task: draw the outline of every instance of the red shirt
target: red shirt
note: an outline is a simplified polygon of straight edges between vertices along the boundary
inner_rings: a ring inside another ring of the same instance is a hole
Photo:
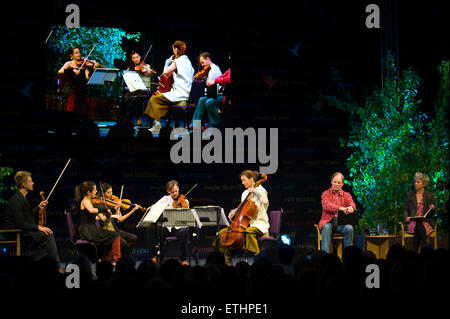
[[[226,84],[232,83],[231,82],[231,71],[230,67],[225,73],[220,76],[214,79],[215,83],[219,84],[223,86]]]
[[[323,192],[321,196],[322,210],[322,214],[321,218],[319,222],[319,229],[322,229],[323,225],[329,222],[335,217],[337,216],[337,212],[339,209],[339,207],[348,207],[350,206],[356,209],[356,206],[352,198],[351,194],[342,190],[336,192],[330,187],[329,189]]]

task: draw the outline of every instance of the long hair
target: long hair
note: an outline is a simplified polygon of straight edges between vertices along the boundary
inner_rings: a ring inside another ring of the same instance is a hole
[[[137,55],[142,56],[136,51],[134,50],[130,52],[129,57],[129,70],[135,70],[135,65],[133,61],[132,60],[132,56],[135,54],[139,54]]]
[[[72,205],[72,209],[77,210],[80,208],[80,204],[84,197],[85,196],[87,195],[88,191],[92,192],[94,188],[95,184],[94,182],[90,181],[86,181],[81,184],[82,185],[77,185],[75,188],[75,192],[73,201]]]

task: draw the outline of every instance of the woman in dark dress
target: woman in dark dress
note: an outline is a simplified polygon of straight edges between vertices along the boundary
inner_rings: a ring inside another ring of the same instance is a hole
[[[425,189],[429,184],[429,177],[425,174],[418,172],[415,175],[415,191],[408,193],[404,214],[404,218],[407,223],[408,232],[414,234],[414,246],[416,251],[418,251],[420,244],[426,245],[426,237],[434,231],[430,224],[431,220],[428,218],[435,214],[431,211],[424,220],[412,220],[411,217],[423,216],[430,210],[434,210],[434,194]]]
[[[82,239],[92,242],[97,245],[103,245],[107,246],[111,245],[111,247],[102,258],[102,260],[110,261],[112,255],[113,263],[114,267],[121,256],[120,247],[120,237],[118,232],[106,230],[96,225],[96,221],[99,220],[105,222],[109,214],[107,209],[97,208],[92,204],[92,197],[96,196],[97,190],[95,183],[90,181],[86,181],[75,188],[75,204],[80,213],[80,222],[79,231],[81,239]]]

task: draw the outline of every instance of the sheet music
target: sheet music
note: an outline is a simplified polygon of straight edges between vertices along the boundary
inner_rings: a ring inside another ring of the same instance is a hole
[[[164,203],[156,203],[147,209],[143,217],[136,227],[146,227],[150,225],[151,224],[156,222],[163,212],[169,205],[170,204]]]
[[[223,208],[218,206],[194,206],[194,208],[199,218],[208,218],[209,221],[205,221],[203,222],[203,226],[217,226],[217,210],[220,210],[219,219],[219,225],[228,226],[229,226],[229,224],[228,219],[227,219]]]
[[[133,92],[137,90],[147,90],[147,88],[144,83],[142,79],[136,71],[130,71],[124,70],[123,77],[124,80],[130,92]]]

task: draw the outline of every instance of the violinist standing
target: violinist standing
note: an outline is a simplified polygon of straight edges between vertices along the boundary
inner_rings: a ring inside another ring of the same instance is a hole
[[[216,125],[220,122],[220,118],[218,110],[218,105],[221,105],[223,98],[224,97],[210,98],[208,96],[204,96],[199,99],[193,116],[193,120],[202,120],[211,125]],[[194,78],[194,80],[198,80],[202,79],[209,83],[213,83],[211,86],[216,84],[214,80],[222,75],[220,67],[213,63],[211,59],[211,54],[207,52],[202,52],[199,56],[198,60],[203,69],[202,71],[198,72]],[[203,70],[209,70],[206,76],[202,75],[207,72],[202,73]],[[218,83],[219,89],[222,87]]]
[[[64,64],[58,72],[62,76],[60,80],[62,80],[62,96],[67,99],[67,111],[74,112],[84,115],[88,115],[89,104],[87,84],[90,77],[90,72],[88,66],[95,69],[100,65],[97,63],[89,63],[84,65],[83,69],[80,69],[84,61],[81,57],[81,50],[77,47],[70,47],[68,50],[68,55],[70,56],[70,60]]]
[[[270,227],[267,213],[268,205],[269,207],[268,193],[264,187],[260,185],[254,188],[256,181],[260,179],[260,175],[257,171],[245,170],[240,175],[241,182],[245,189],[241,196],[241,202],[245,200],[250,193],[249,200],[254,202],[257,208],[256,214],[250,222],[246,232],[245,240],[243,248],[255,254],[256,255],[260,253],[259,244],[258,246],[257,238],[262,236],[268,232]],[[218,246],[219,250],[225,255],[225,260],[228,267],[233,265],[231,254],[232,256],[232,251],[227,247],[222,246],[219,241]],[[223,228],[219,233],[219,239],[223,236],[228,229],[229,228]],[[229,219],[231,220],[237,209],[232,209],[229,214]]]
[[[136,211],[142,208],[140,205],[135,205],[123,216],[121,210],[122,205],[119,198],[116,208],[115,206],[115,214],[111,217],[113,217],[112,224],[116,232],[118,232],[120,236],[121,255],[130,255],[137,242],[138,238],[135,234],[129,233],[119,228],[116,223],[116,220],[121,223],[129,217]],[[111,184],[103,183],[101,186],[103,190],[104,197],[108,200],[114,200]]]
[[[166,60],[164,68],[163,75],[170,76],[172,73],[173,79],[173,84],[170,91],[154,95],[149,100],[145,113],[155,120],[153,126],[150,130],[153,134],[159,132],[161,128],[160,119],[166,115],[170,107],[182,101],[188,101],[193,81],[194,70],[189,59],[185,54],[186,48],[186,43],[179,41],[175,41],[172,45],[172,50],[174,55]]]
[[[185,226],[179,227],[164,227],[162,233],[162,240],[170,236],[176,236],[178,239],[180,252],[181,254],[180,260],[182,263],[186,259],[188,252],[189,227]],[[184,196],[179,194],[179,188],[178,181],[174,180],[170,180],[166,185],[166,190],[169,195],[164,196],[156,203],[163,203],[167,204],[171,207],[173,207],[173,203],[179,199],[179,196]],[[149,234],[150,250],[151,254],[155,255],[156,251],[155,247],[157,244],[156,228],[156,224],[152,224],[149,228],[148,226]],[[187,199],[183,199],[182,206],[189,209],[189,203]]]
[[[60,262],[57,248],[53,232],[50,228],[36,224],[36,218],[39,208],[43,208],[47,205],[47,201],[41,201],[37,207],[31,209],[31,205],[26,197],[29,192],[33,191],[34,183],[31,177],[31,173],[24,171],[19,171],[14,175],[15,183],[18,189],[9,200],[7,206],[5,214],[4,225],[5,229],[21,229],[22,243],[24,249],[32,253],[33,262],[47,255],[59,263]]]

